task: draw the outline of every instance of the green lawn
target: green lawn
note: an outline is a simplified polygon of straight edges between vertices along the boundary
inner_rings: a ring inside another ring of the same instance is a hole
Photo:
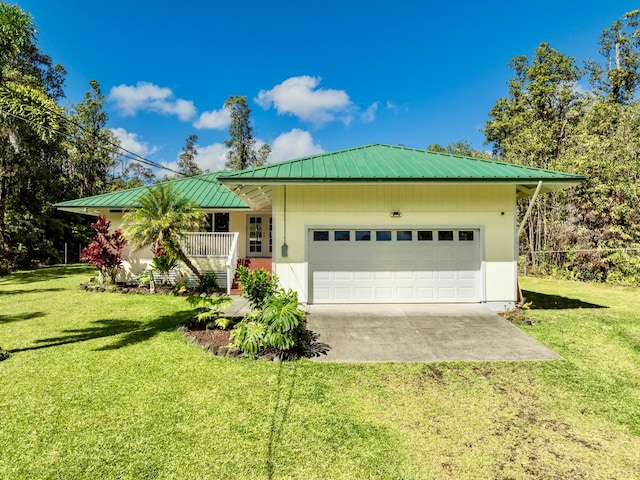
[[[536,324],[524,329],[563,356],[563,361],[508,363],[366,364],[276,363],[214,357],[188,344],[175,329],[190,314],[185,300],[177,297],[125,295],[79,291],[74,287],[94,273],[92,269],[77,267],[47,269],[0,278],[0,346],[13,352],[9,359],[0,363],[0,479],[110,479],[415,479],[448,478],[640,478],[640,290],[559,281],[524,278],[520,283],[535,307],[530,313]]]

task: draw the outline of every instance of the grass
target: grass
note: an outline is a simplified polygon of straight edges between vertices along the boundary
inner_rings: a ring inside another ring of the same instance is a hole
[[[535,325],[523,328],[565,358],[554,362],[328,364],[309,361],[276,363],[214,357],[188,344],[175,329],[191,313],[185,300],[177,297],[123,295],[80,291],[74,287],[94,272],[88,268],[78,266],[19,273],[0,279],[0,345],[13,354],[0,364],[0,478],[238,479],[640,478],[640,319],[640,290],[527,278],[520,283],[534,306],[530,313]]]

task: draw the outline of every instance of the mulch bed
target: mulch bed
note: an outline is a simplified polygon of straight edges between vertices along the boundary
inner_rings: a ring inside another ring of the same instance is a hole
[[[230,346],[230,331],[215,329],[207,330],[200,327],[195,327],[189,328],[184,324],[177,329],[191,344],[211,353],[218,356],[234,358],[243,358],[248,356],[236,347]],[[262,351],[256,357],[260,359],[270,361],[279,361],[283,359],[279,352],[270,351]]]
[[[207,330],[200,326],[189,327],[182,325],[177,330],[193,345],[199,347],[215,355],[234,358],[238,357],[243,358],[250,357],[237,348],[230,346],[230,330],[225,330],[215,329]],[[261,351],[256,357],[263,360],[272,361],[294,360],[301,358],[309,358],[318,357],[327,353],[330,348],[330,346],[319,341],[319,336],[311,331],[307,331],[308,341],[304,347],[294,348],[289,351],[283,351],[273,348],[269,348]]]

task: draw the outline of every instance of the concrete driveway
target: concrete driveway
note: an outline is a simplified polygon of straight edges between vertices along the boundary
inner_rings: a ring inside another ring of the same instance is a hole
[[[451,305],[417,305],[413,304],[373,305],[308,305],[307,328],[320,335],[317,341],[329,345],[327,355],[316,356],[316,361],[343,362],[359,362],[408,361],[425,362],[448,361],[498,361],[555,360],[563,358],[483,305],[477,304]]]

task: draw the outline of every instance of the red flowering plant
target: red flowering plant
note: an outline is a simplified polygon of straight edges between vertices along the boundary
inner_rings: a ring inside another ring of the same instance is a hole
[[[97,267],[100,273],[101,279],[107,278],[113,283],[115,283],[118,270],[122,268],[123,257],[122,253],[127,243],[120,230],[116,230],[112,233],[108,233],[111,222],[106,220],[105,216],[99,215],[97,221],[90,225],[96,233],[92,240],[92,243],[82,250],[80,260],[91,264]]]

